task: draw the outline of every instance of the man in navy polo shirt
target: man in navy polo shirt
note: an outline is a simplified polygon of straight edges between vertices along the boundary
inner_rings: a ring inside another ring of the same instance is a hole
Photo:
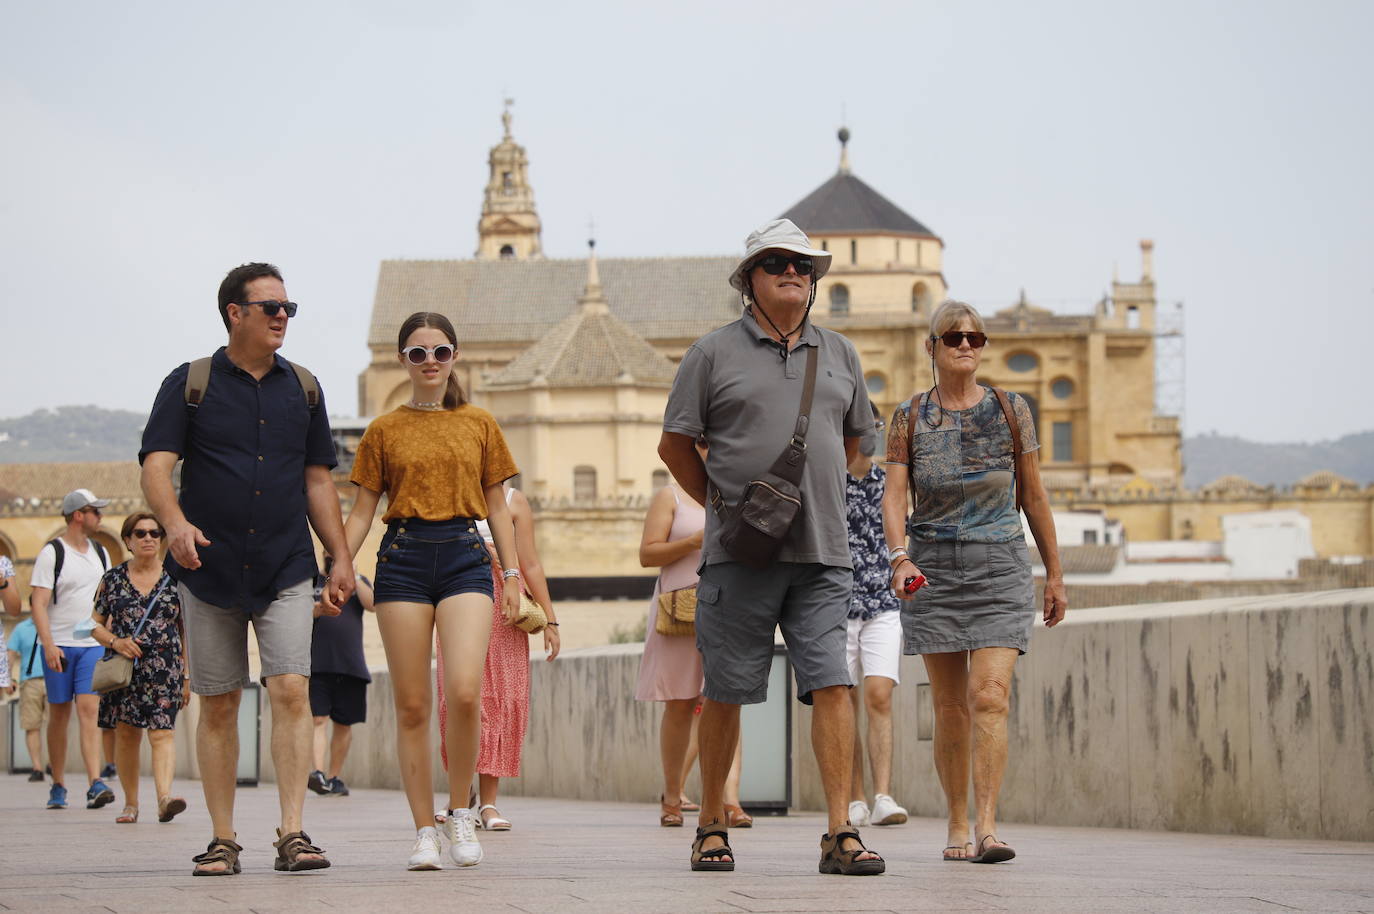
[[[270,264],[252,262],[230,271],[219,288],[218,307],[230,339],[212,358],[209,376],[196,407],[188,404],[189,363],[176,368],[162,384],[145,429],[140,456],[143,492],[168,534],[167,570],[178,582],[186,630],[192,690],[202,697],[196,752],[214,834],[206,853],[196,857],[193,875],[228,875],[240,871],[233,815],[238,754],[237,719],[242,688],[248,684],[247,626],[252,623],[273,715],[271,748],[283,813],[274,868],[289,871],[325,868],[330,863],[302,830],[302,810],[311,754],[312,726],[308,692],[315,564],[307,520],[327,549],[339,558],[321,600],[332,614],[353,594],[354,573],[343,531],[339,502],[330,474],[336,459],[322,393],[313,407],[308,402],[306,385],[291,364],[277,354],[297,305],[288,300],[280,272]],[[171,478],[179,458],[183,461],[179,502]]]

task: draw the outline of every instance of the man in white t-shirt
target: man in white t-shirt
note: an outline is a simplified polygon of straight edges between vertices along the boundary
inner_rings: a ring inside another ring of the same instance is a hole
[[[31,578],[31,607],[44,658],[44,676],[49,704],[48,749],[53,781],[47,806],[53,810],[67,807],[67,792],[64,784],[68,725],[74,704],[78,715],[81,751],[90,784],[87,794],[87,808],[99,808],[114,800],[114,792],[99,778],[100,738],[97,722],[100,696],[91,689],[92,671],[104,651],[91,636],[89,622],[99,581],[109,566],[109,555],[91,536],[101,525],[101,511],[110,501],[98,498],[88,489],[77,489],[64,496],[61,509],[68,526],[60,537],[45,545],[36,557]]]

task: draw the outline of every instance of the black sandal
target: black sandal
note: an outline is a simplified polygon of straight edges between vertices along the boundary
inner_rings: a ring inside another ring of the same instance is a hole
[[[288,871],[292,872],[328,868],[332,862],[322,856],[314,859],[302,859],[302,854],[313,854],[324,855],[322,849],[311,844],[309,836],[302,831],[294,832],[283,835],[278,828],[279,840],[273,844],[278,853],[274,865],[275,871]]]
[[[728,831],[726,827],[715,824],[704,828],[698,826],[692,847],[691,866],[692,871],[733,871],[735,866],[733,854],[728,842]],[[703,841],[710,836],[719,836],[724,843],[719,847],[707,850],[702,849]]]
[[[859,837],[858,831],[851,826],[837,830],[835,834],[824,834],[821,841],[822,854],[818,869],[821,874],[859,875],[877,875],[885,872],[885,861],[879,856],[863,860],[857,859],[860,854],[868,851]],[[858,848],[848,850],[842,849],[841,842],[849,837],[859,844]]]
[[[232,840],[215,837],[209,844],[205,853],[192,857],[196,866],[193,870],[192,876],[219,876],[240,874],[241,870],[239,860],[239,855],[243,848]],[[211,870],[203,869],[204,864],[223,863],[227,866],[222,870]]]

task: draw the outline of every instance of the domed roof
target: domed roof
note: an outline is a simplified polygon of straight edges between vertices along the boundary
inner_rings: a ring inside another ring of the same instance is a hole
[[[1321,470],[1312,473],[1299,480],[1296,485],[1302,488],[1335,491],[1358,489],[1358,484],[1353,480],[1329,470]]]

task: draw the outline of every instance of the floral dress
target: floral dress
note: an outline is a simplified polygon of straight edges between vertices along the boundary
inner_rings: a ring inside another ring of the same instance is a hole
[[[100,728],[113,729],[119,721],[143,729],[169,730],[174,728],[177,714],[182,705],[183,659],[180,602],[175,582],[164,572],[155,588],[160,587],[155,604],[137,640],[143,656],[136,661],[130,686],[101,696],[98,721]],[[131,637],[153,595],[140,593],[129,578],[126,563],[112,568],[102,577],[95,601],[95,614],[106,617],[105,626],[115,637]]]

